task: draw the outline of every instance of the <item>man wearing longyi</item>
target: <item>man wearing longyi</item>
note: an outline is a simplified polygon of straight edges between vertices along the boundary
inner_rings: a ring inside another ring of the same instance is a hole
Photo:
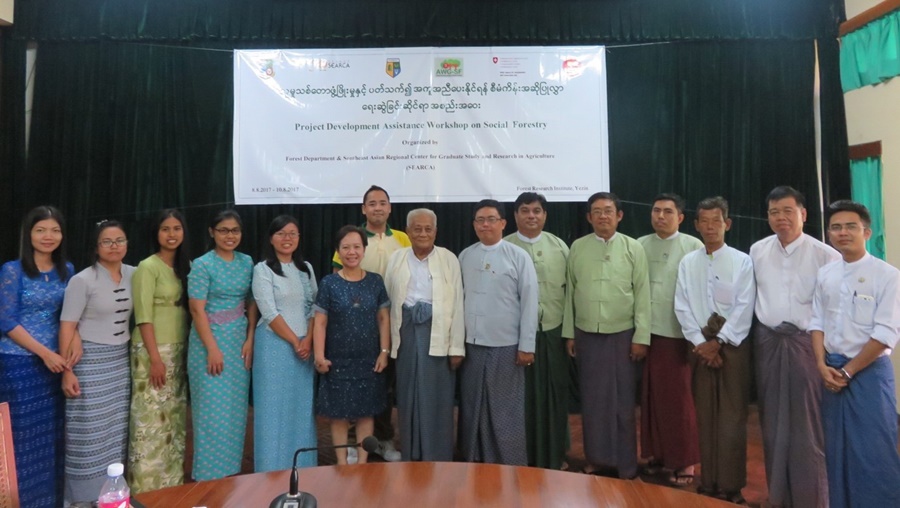
[[[466,358],[460,370],[459,447],[464,459],[471,462],[500,463],[510,465],[527,465],[525,421],[525,370],[533,366],[538,312],[538,285],[535,269],[527,253],[520,248],[502,239],[505,222],[502,204],[488,198],[475,205],[473,223],[479,242],[463,250],[459,257],[463,280],[466,338]]]
[[[900,332],[900,270],[868,254],[865,243],[871,235],[869,212],[864,205],[847,200],[831,203],[826,212],[829,240],[842,255],[842,260],[825,265],[818,271],[811,321],[809,325],[818,372],[822,381],[822,415],[830,507],[900,507],[900,463],[894,374],[890,358],[891,348],[896,346]]]
[[[755,294],[753,267],[751,257],[725,244],[725,233],[732,227],[727,200],[721,197],[703,199],[697,206],[695,225],[703,240],[704,248],[686,254],[679,265],[674,308],[684,336],[692,343],[693,387],[700,442],[701,482],[697,492],[723,496],[733,503],[744,504],[741,490],[746,484],[747,438],[747,423],[750,392],[750,346],[746,340],[752,323]]]
[[[566,295],[562,334],[567,340],[568,353],[576,358],[582,403],[584,450],[588,463],[584,472],[593,473],[599,466],[616,467],[619,478],[630,479],[638,475],[635,411],[637,364],[645,358],[650,342],[650,292],[647,259],[643,247],[634,239],[616,231],[624,215],[617,195],[606,192],[597,192],[588,199],[586,218],[593,228],[592,233],[573,242],[568,260]]]

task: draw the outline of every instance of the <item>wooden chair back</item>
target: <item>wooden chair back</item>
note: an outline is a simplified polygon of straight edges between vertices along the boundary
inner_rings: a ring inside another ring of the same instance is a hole
[[[0,404],[0,508],[19,508],[19,498],[16,469],[10,413],[8,403],[4,402]]]

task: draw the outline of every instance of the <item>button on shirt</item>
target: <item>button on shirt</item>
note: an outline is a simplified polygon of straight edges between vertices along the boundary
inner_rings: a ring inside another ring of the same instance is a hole
[[[756,314],[761,323],[771,328],[775,328],[783,322],[791,323],[803,331],[808,327],[812,314],[812,304],[816,283],[817,272],[822,266],[840,259],[840,254],[831,247],[806,234],[802,234],[799,238],[783,247],[776,234],[757,242],[750,248],[750,254],[753,264],[757,289],[755,308]]]
[[[424,258],[420,260],[410,248],[407,258],[407,263],[410,273],[410,277],[407,287],[407,295],[402,304],[409,306],[413,306],[420,301],[430,304],[433,302],[433,279],[429,269],[429,258],[431,258],[435,251],[434,249]]]
[[[900,325],[900,302],[898,292],[898,283],[900,271],[881,260],[867,254],[861,259],[850,264],[842,260],[822,267],[818,273],[813,306],[813,314],[808,330],[823,331],[825,349],[830,353],[842,354],[852,358],[859,354],[863,347],[871,338],[888,346],[882,355],[888,355],[897,342]]]
[[[739,346],[748,335],[751,327],[756,292],[752,262],[749,256],[726,245],[709,255],[702,249],[687,254],[681,262],[676,284],[675,311],[686,338],[698,346],[706,341],[700,329],[707,325],[708,319],[713,311],[725,317],[726,321],[718,336],[733,346]]]

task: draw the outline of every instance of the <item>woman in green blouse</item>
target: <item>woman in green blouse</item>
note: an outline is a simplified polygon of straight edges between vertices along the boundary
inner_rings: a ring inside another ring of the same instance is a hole
[[[152,239],[158,251],[140,263],[132,279],[135,322],[136,326],[132,335],[132,397],[128,469],[129,481],[133,494],[182,484],[185,446],[186,398],[187,383],[185,365],[187,322],[185,287],[190,264],[186,241],[187,232],[183,215],[178,210],[168,209],[162,211],[154,225]]]

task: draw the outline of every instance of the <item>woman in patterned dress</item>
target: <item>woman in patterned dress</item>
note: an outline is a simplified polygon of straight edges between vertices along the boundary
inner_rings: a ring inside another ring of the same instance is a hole
[[[312,306],[317,290],[317,284],[311,265],[303,261],[299,248],[300,238],[298,221],[291,216],[282,215],[275,218],[269,228],[268,241],[263,248],[263,261],[255,266],[252,286],[254,297],[260,312],[260,319],[254,340],[253,396],[254,406],[254,468],[257,472],[287,469],[291,467],[293,450],[303,447],[316,447],[317,439],[313,403],[315,373],[312,358]],[[299,464],[302,468],[317,466],[317,453],[300,454]]]
[[[236,251],[242,236],[242,221],[234,210],[223,210],[212,220],[208,231],[214,245],[210,251],[194,260],[188,279],[189,307],[193,321],[188,344],[188,373],[192,404],[194,451],[192,475],[195,480],[212,480],[235,474],[240,471],[247,419],[250,376],[257,308],[251,297],[252,261],[248,255]]]
[[[187,233],[183,215],[177,210],[170,209],[162,211],[152,228],[152,241],[157,251],[139,264],[132,280],[135,322],[137,326],[132,333],[132,396],[128,470],[131,493],[139,493],[182,484],[184,477],[183,467],[185,448],[187,389],[185,362],[187,330],[187,298],[185,289],[190,268],[190,260],[185,240]]]
[[[0,272],[0,393],[0,402],[9,402],[20,504],[21,508],[41,508],[61,506],[63,478],[62,469],[64,405],[60,374],[74,365],[76,357],[65,358],[58,353],[59,316],[67,282],[75,272],[65,257],[65,225],[61,213],[55,207],[41,206],[30,211],[23,220],[20,243],[20,259],[4,263]]]
[[[356,420],[356,435],[359,443],[373,433],[373,417],[387,408],[387,395],[383,369],[387,366],[390,344],[389,300],[381,275],[363,270],[360,266],[367,244],[366,233],[356,226],[346,226],[337,231],[335,247],[342,265],[342,269],[323,278],[315,303],[314,332],[315,366],[320,375],[316,405],[318,414],[330,419],[332,440],[335,445],[346,445],[349,423]],[[346,464],[346,448],[336,449],[337,464]],[[367,452],[360,448],[358,462],[366,463]]]
[[[135,268],[122,262],[127,252],[127,238],[120,222],[114,221],[101,221],[94,231],[94,263],[71,278],[67,287],[60,319],[60,352],[69,357],[74,349],[84,351],[80,361],[63,373],[62,388],[66,398],[65,500],[72,506],[92,506],[107,478],[107,465],[126,461],[131,381],[129,363],[130,316],[132,311],[131,280]]]

